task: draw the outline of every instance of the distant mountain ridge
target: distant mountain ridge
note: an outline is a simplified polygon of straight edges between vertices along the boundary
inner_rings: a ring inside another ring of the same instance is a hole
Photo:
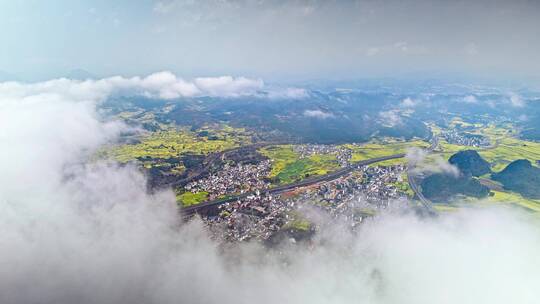
[[[325,94],[311,90],[309,98],[283,98],[269,99],[265,97],[244,96],[235,98],[219,97],[178,98],[182,102],[153,99],[139,96],[112,98],[102,105],[118,111],[133,110],[138,108],[155,111],[156,121],[165,123],[173,122],[179,125],[197,128],[205,124],[226,123],[232,126],[264,131],[268,133],[273,132],[291,141],[309,143],[334,144],[356,142],[364,142],[376,136],[396,137],[405,139],[420,138],[429,139],[432,134],[426,124],[416,118],[389,111],[394,103],[399,103],[400,98],[387,95],[360,93],[347,93],[333,92]],[[170,103],[170,108],[166,113],[157,110]],[[394,120],[390,126],[389,120]]]

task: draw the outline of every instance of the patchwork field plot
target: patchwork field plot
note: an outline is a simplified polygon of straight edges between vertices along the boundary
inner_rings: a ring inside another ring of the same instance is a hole
[[[494,195],[491,199],[492,201],[502,203],[508,203],[516,205],[520,207],[524,208],[529,211],[540,212],[540,200],[527,199],[516,193],[510,192],[493,191]]]
[[[183,193],[176,196],[177,202],[178,202],[183,205],[182,206],[186,207],[200,203],[206,201],[208,194],[207,192],[201,192],[193,193],[188,191]]]
[[[413,147],[427,149],[430,145],[430,143],[422,140],[405,141],[401,141],[390,139],[375,141],[363,144],[346,144],[345,146],[353,151],[352,155],[351,162],[355,162],[373,158],[403,153],[406,153],[408,149]],[[389,165],[406,162],[406,159],[396,159],[378,163],[378,165]]]
[[[193,154],[207,154],[213,152],[226,150],[250,143],[250,135],[243,129],[235,129],[224,125],[221,129],[203,128],[196,131],[192,131],[186,128],[168,128],[164,130],[151,133],[142,137],[139,143],[117,146],[110,150],[109,154],[118,161],[122,162],[126,162],[138,159],[166,159],[188,153]]]
[[[272,160],[272,169],[269,176],[276,178],[279,183],[290,183],[314,175],[322,175],[338,169],[339,167],[336,156],[332,154],[316,155],[312,155],[308,157],[301,158],[299,154],[295,152],[292,145],[278,145],[274,146],[271,146],[260,149],[259,152]]]

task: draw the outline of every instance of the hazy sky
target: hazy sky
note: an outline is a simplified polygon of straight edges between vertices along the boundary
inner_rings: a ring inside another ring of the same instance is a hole
[[[43,79],[66,74],[71,70],[81,68],[99,76],[146,74],[162,70],[170,70],[185,77],[223,75],[257,76],[267,79],[309,78],[343,78],[458,73],[507,77],[540,76],[540,1],[317,1],[299,0],[293,1],[237,0],[99,1],[22,1],[0,0],[0,70],[27,80]]]

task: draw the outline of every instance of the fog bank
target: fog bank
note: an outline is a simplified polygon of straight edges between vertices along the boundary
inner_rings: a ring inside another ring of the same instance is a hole
[[[145,179],[136,168],[97,163],[85,164],[85,160],[101,145],[114,139],[125,127],[119,122],[103,122],[96,110],[96,104],[107,95],[89,94],[82,98],[73,98],[75,91],[48,93],[46,89],[35,92],[25,85],[19,84],[22,94],[8,94],[0,90],[0,232],[0,303],[359,303],[535,303],[540,295],[540,229],[536,218],[515,210],[499,208],[471,209],[426,219],[398,212],[384,214],[366,223],[357,235],[336,224],[333,228],[320,232],[310,247],[285,245],[281,251],[270,251],[255,244],[246,244],[224,249],[210,239],[199,221],[182,225],[178,219],[172,190],[151,195],[146,192]]]

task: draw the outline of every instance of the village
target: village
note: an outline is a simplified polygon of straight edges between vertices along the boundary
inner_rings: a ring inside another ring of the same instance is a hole
[[[481,135],[462,132],[452,129],[442,133],[442,137],[449,143],[463,146],[478,147],[486,147],[490,145],[490,140],[486,137]]]
[[[406,166],[400,164],[388,166],[364,166],[357,171],[335,180],[293,190],[276,195],[269,194],[262,189],[258,190],[244,198],[220,205],[218,214],[202,218],[209,230],[216,239],[229,242],[235,242],[249,240],[267,241],[278,235],[285,236],[294,242],[303,239],[317,229],[317,222],[309,218],[309,214],[315,212],[328,218],[340,218],[342,222],[347,222],[353,228],[360,224],[366,217],[371,216],[378,211],[387,208],[391,202],[398,201],[408,195],[397,185],[404,182],[402,177],[406,171]]]
[[[262,190],[268,188],[270,185],[266,179],[271,169],[269,160],[264,160],[255,165],[253,164],[225,164],[222,170],[205,178],[194,181],[186,185],[185,189],[192,192],[207,192],[209,201],[226,195],[238,193],[240,194],[256,190]]]

